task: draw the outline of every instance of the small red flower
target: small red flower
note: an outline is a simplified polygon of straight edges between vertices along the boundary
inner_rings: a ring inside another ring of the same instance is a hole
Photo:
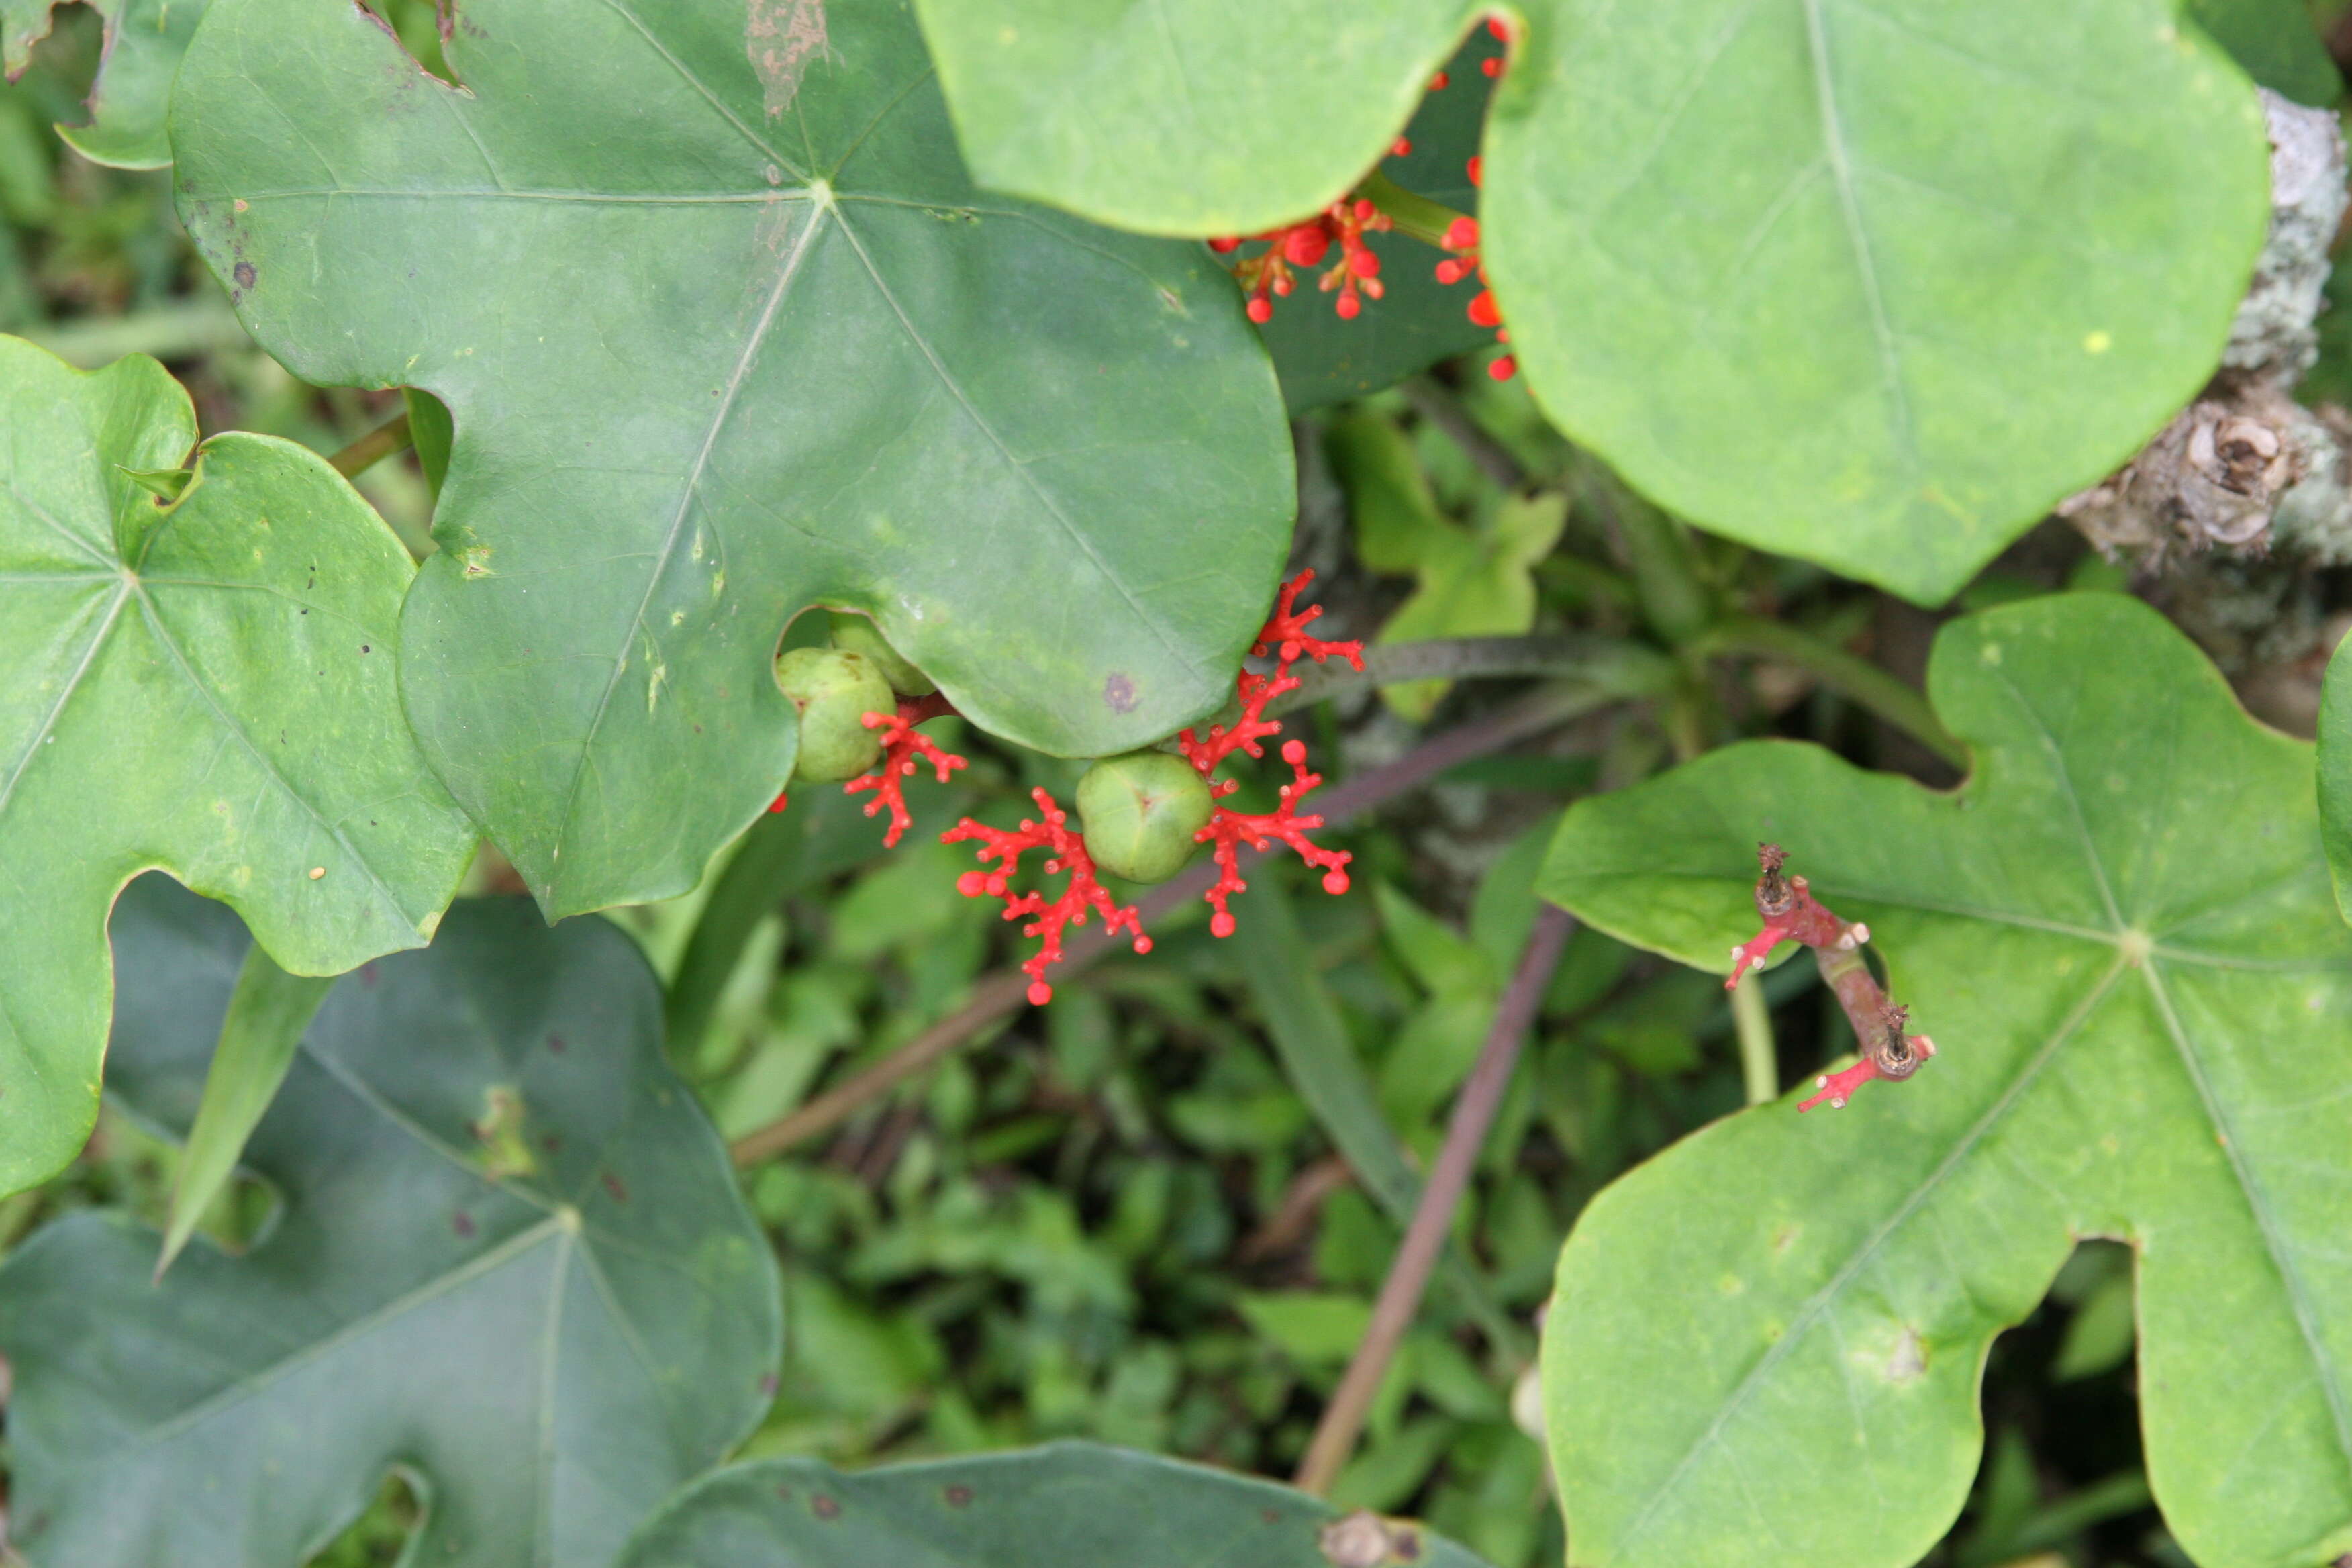
[[[1341,248],[1340,259],[1320,274],[1319,289],[1339,295],[1333,303],[1338,315],[1352,321],[1361,310],[1361,298],[1381,299],[1385,288],[1378,279],[1380,258],[1363,240],[1366,234],[1389,230],[1392,221],[1367,198],[1337,202],[1315,218],[1251,237],[1267,247],[1263,252],[1234,261],[1231,268],[1246,294],[1245,313],[1252,321],[1263,325],[1272,318],[1274,299],[1288,297],[1296,284],[1294,269],[1319,267],[1335,243]],[[1230,256],[1244,242],[1236,237],[1209,240],[1213,253]]]
[[[877,797],[863,808],[869,818],[887,807],[892,819],[884,839],[884,847],[894,847],[912,821],[904,800],[903,779],[917,773],[920,760],[934,767],[939,783],[947,784],[954,771],[968,765],[965,758],[949,753],[912,727],[950,710],[942,698],[929,697],[921,699],[900,698],[896,714],[866,712],[860,721],[866,728],[882,730],[883,756],[875,771],[845,784],[845,794],[873,792]]]
[[[1235,679],[1242,713],[1233,725],[1211,725],[1205,739],[1188,727],[1179,737],[1179,750],[1211,784],[1212,795],[1222,799],[1238,790],[1237,781],[1213,779],[1214,770],[1238,751],[1254,758],[1263,756],[1261,742],[1281,732],[1281,722],[1264,716],[1269,703],[1301,684],[1291,669],[1299,658],[1342,658],[1359,671],[1363,668],[1360,642],[1318,639],[1306,629],[1321,612],[1320,606],[1297,611],[1295,601],[1314,575],[1310,569],[1285,584],[1251,651],[1255,657],[1275,658],[1277,668],[1269,675],[1244,669]],[[1323,779],[1307,768],[1305,744],[1295,739],[1283,744],[1282,757],[1294,770],[1293,782],[1282,787],[1277,809],[1266,814],[1242,813],[1219,805],[1195,839],[1213,845],[1213,858],[1221,874],[1204,898],[1213,906],[1212,934],[1220,938],[1232,934],[1235,925],[1227,900],[1246,886],[1237,868],[1242,845],[1262,850],[1278,840],[1325,873],[1323,887],[1334,896],[1348,890],[1349,853],[1323,848],[1305,836],[1324,824],[1320,816],[1298,814],[1297,805]]]
[[[1099,882],[1081,835],[1066,826],[1066,816],[1043,787],[1031,792],[1042,819],[1024,819],[1016,830],[998,830],[967,817],[941,836],[943,844],[979,839],[978,859],[998,863],[994,871],[965,871],[957,881],[958,891],[967,897],[993,897],[1004,901],[1004,920],[1034,917],[1021,934],[1044,938],[1039,950],[1020,966],[1032,978],[1026,997],[1034,1005],[1050,1002],[1053,989],[1044,977],[1047,969],[1062,961],[1064,930],[1083,926],[1090,910],[1099,914],[1108,932],[1128,931],[1137,953],[1149,953],[1153,943],[1140,929],[1139,910],[1133,906],[1119,907]],[[1045,873],[1066,872],[1068,879],[1060,895],[1049,900],[1038,891],[1014,894],[1009,886],[1024,855],[1033,848],[1047,849]]]

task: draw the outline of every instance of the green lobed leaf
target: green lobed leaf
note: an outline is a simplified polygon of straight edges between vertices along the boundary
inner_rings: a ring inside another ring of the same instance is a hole
[[[205,1208],[229,1183],[245,1145],[290,1069],[301,1039],[334,983],[331,977],[290,976],[257,944],[248,946],[229,1000],[173,1187],[157,1272],[160,1278],[190,1238]]]
[[[119,1215],[83,1213],[48,1226],[0,1268],[0,1349],[15,1370],[10,1420],[13,1538],[37,1563],[133,1568],[296,1568],[362,1511],[393,1466],[413,1472],[426,1509],[408,1561],[467,1568],[604,1563],[670,1489],[717,1460],[756,1420],[781,1352],[778,1283],[772,1257],[738,1195],[715,1131],[661,1058],[658,986],[626,937],[601,920],[546,927],[520,900],[457,905],[431,950],[371,965],[336,984],[246,1157],[283,1200],[278,1222],[241,1258],[200,1241],[151,1289],[155,1236]],[[126,892],[116,930],[125,982],[117,1016],[116,1089],[131,1110],[173,1131],[186,1127],[246,941],[230,913],[151,877]]]
[[[1273,1483],[1150,1455],[1078,1442],[1028,1450],[845,1473],[811,1459],[770,1460],[728,1468],[688,1489],[639,1535],[615,1568],[1023,1568],[1052,1563],[1085,1564],[1088,1568],[1331,1568],[1317,1541],[1341,1511],[1329,1503]],[[1480,1561],[1460,1547],[1411,1525],[1415,1568],[1481,1568]]]
[[[2167,0],[2087,0],[2054,14],[2040,0],[1526,0],[1484,144],[1483,254],[1523,373],[1552,420],[1658,502],[1714,531],[1860,576],[1924,603],[1941,602],[2057,500],[2110,472],[2193,395],[2213,370],[2268,224],[2266,144],[2258,103],[2238,69]],[[1465,24],[1463,8],[1432,0],[1148,8],[1102,0],[924,0],[924,15],[969,156],[982,181],[1102,219],[1167,233],[1242,232],[1319,207],[1360,179]]]
[[[768,666],[786,620],[812,603],[862,610],[978,724],[1055,754],[1113,753],[1155,739],[1218,705],[1274,592],[1293,507],[1291,458],[1274,378],[1227,280],[1199,247],[1146,241],[974,191],[963,173],[914,24],[898,2],[471,0],[447,49],[462,89],[428,76],[357,8],[297,0],[217,0],[184,67],[173,108],[181,213],[256,337],[310,381],[425,387],[446,404],[456,428],[430,560],[408,602],[402,679],[410,718],[441,775],[516,863],[551,915],[682,892],[772,798],[793,759],[793,723]]]
[[[157,169],[173,162],[166,121],[174,74],[209,0],[84,0],[103,18],[107,46],[88,100],[91,117],[85,126],[58,125],[58,133],[81,154],[96,163],[126,169]],[[26,68],[33,46],[47,35],[57,0],[0,0],[0,66],[12,81]]]
[[[2248,720],[2215,670],[2155,612],[2118,595],[2054,595],[1950,623],[1937,641],[1928,685],[1938,712],[1977,759],[1969,782],[1950,795],[1856,769],[1810,745],[1738,745],[1568,814],[1540,889],[1608,933],[1719,973],[1757,923],[1750,899],[1758,840],[1779,842],[1830,909],[1869,926],[1891,988],[1940,1052],[1908,1083],[1866,1086],[1847,1109],[1799,1117],[1788,1100],[1721,1121],[1614,1184],[1588,1209],[1563,1252],[1544,1362],[1550,1441],[1576,1563],[1895,1566],[1927,1552],[1963,1504],[1982,1444],[1976,1388],[1993,1335],[2031,1313],[2079,1237],[2111,1236],[2137,1248],[2142,1414],[2148,1475],[2172,1532],[2201,1563],[2315,1564],[2352,1548],[2352,1256],[2340,1244],[2352,1168],[2336,1085],[2352,1067],[2352,937],[2335,916],[2320,851],[2308,748]]]
[[[1555,491],[1530,496],[1505,496],[1480,528],[1451,527],[1429,538],[1415,591],[1383,625],[1375,641],[1383,646],[1456,637],[1524,635],[1533,628],[1538,605],[1533,569],[1549,554],[1567,520],[1567,495]],[[1415,721],[1425,721],[1451,689],[1451,681],[1433,680],[1383,686],[1381,695],[1392,710]]]
[[[116,892],[140,870],[158,867],[241,910],[279,964],[299,974],[330,974],[429,939],[474,847],[472,831],[427,769],[402,721],[395,676],[396,615],[413,567],[380,518],[321,458],[281,439],[231,433],[198,444],[190,399],[156,362],[138,356],[87,375],[23,342],[0,337],[0,668],[10,675],[0,711],[0,1194],[34,1184],[65,1164],[87,1138],[96,1112],[110,983],[104,929]],[[183,467],[194,447],[194,479],[167,505],[130,474]]]

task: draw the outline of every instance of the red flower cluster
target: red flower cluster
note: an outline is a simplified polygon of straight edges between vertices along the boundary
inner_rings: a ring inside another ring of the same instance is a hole
[[[1761,968],[1774,947],[1785,940],[1795,940],[1812,949],[1822,978],[1831,985],[1855,1032],[1862,1058],[1846,1069],[1816,1078],[1817,1093],[1799,1105],[1801,1112],[1825,1102],[1834,1109],[1843,1108],[1859,1085],[1875,1079],[1896,1080],[1909,1078],[1937,1049],[1927,1036],[1906,1034],[1908,1008],[1894,1004],[1876,982],[1860,951],[1871,935],[1866,925],[1843,921],[1811,897],[1806,879],[1783,875],[1787,854],[1776,845],[1759,845],[1759,875],[1752,896],[1763,926],[1755,937],[1732,950],[1732,970],[1725,989],[1731,989],[1749,971]]]
[[[1443,237],[1442,247],[1449,255],[1435,267],[1437,281],[1449,286],[1475,274],[1483,286],[1479,293],[1471,300],[1466,312],[1471,321],[1482,327],[1496,329],[1497,342],[1509,342],[1491,289],[1483,287],[1486,276],[1479,255],[1480,230],[1477,219],[1466,216],[1454,219]],[[1508,379],[1517,370],[1515,356],[1505,354],[1489,363],[1489,374],[1498,380]],[[1470,160],[1471,175],[1475,184],[1479,174],[1479,159]]]
[[[1252,650],[1254,657],[1274,657],[1277,668],[1268,676],[1244,669],[1235,681],[1242,715],[1232,726],[1212,725],[1204,740],[1189,728],[1179,736],[1179,750],[1210,784],[1213,799],[1232,795],[1239,786],[1234,780],[1215,781],[1215,769],[1236,752],[1261,758],[1261,742],[1280,732],[1281,722],[1264,717],[1270,702],[1300,685],[1291,668],[1303,656],[1320,662],[1336,655],[1361,671],[1361,642],[1318,639],[1305,629],[1321,613],[1320,606],[1297,612],[1295,601],[1314,575],[1309,569],[1286,584]],[[1263,850],[1279,839],[1308,864],[1326,870],[1323,887],[1335,896],[1348,890],[1349,853],[1321,848],[1305,836],[1324,823],[1319,815],[1298,816],[1297,806],[1323,779],[1305,766],[1306,746],[1295,738],[1283,745],[1282,757],[1294,769],[1294,781],[1281,787],[1280,803],[1273,813],[1248,814],[1218,805],[1195,839],[1211,844],[1220,878],[1204,897],[1214,909],[1211,930],[1217,938],[1231,935],[1235,926],[1226,900],[1247,886],[1237,871],[1241,846]]]
[[[1053,994],[1045,972],[1062,960],[1064,930],[1083,926],[1090,911],[1100,915],[1108,932],[1129,931],[1139,954],[1151,950],[1134,906],[1118,906],[1102,886],[1081,835],[1066,826],[1066,814],[1042,787],[1031,792],[1040,815],[1005,831],[966,818],[942,836],[942,842],[979,841],[978,859],[996,862],[995,870],[964,872],[956,884],[963,896],[1002,899],[1006,919],[1033,917],[1021,934],[1044,938],[1040,949],[1021,965],[1031,977],[1028,999],[1042,1006]],[[1318,639],[1306,629],[1321,609],[1297,610],[1295,602],[1314,574],[1305,571],[1285,585],[1251,652],[1277,661],[1271,675],[1242,670],[1235,680],[1242,714],[1233,725],[1212,725],[1204,739],[1188,727],[1178,739],[1179,751],[1209,783],[1213,799],[1230,795],[1239,784],[1213,778],[1216,769],[1235,752],[1262,757],[1261,741],[1280,733],[1281,722],[1265,718],[1266,705],[1301,684],[1290,668],[1300,658],[1342,658],[1361,670],[1360,642]],[[1347,890],[1349,853],[1322,848],[1305,836],[1323,824],[1319,816],[1297,814],[1297,804],[1323,780],[1306,768],[1304,743],[1293,739],[1281,751],[1295,773],[1275,811],[1253,815],[1217,805],[1195,841],[1211,843],[1220,877],[1204,898],[1214,909],[1211,930],[1218,938],[1232,934],[1234,923],[1226,900],[1246,886],[1237,870],[1241,846],[1263,849],[1278,839],[1326,873],[1322,885],[1334,895]],[[1049,852],[1042,869],[1069,878],[1060,896],[1013,892],[1010,883],[1024,854],[1034,847]]]
[[[1366,198],[1337,202],[1314,219],[1249,237],[1268,245],[1265,251],[1235,262],[1232,270],[1248,295],[1246,312],[1252,321],[1264,324],[1272,315],[1272,297],[1287,297],[1295,289],[1294,268],[1311,268],[1320,265],[1334,242],[1341,247],[1341,259],[1322,273],[1319,287],[1325,292],[1338,291],[1334,310],[1343,319],[1353,320],[1361,310],[1360,296],[1381,299],[1385,288],[1379,280],[1380,258],[1364,241],[1365,234],[1390,230],[1392,222]],[[1229,256],[1244,242],[1240,237],[1210,239],[1211,250]]]
[[[914,775],[922,761],[933,765],[939,783],[949,783],[953,771],[967,766],[966,759],[948,752],[912,727],[952,710],[943,697],[934,695],[919,699],[900,698],[896,714],[867,712],[860,720],[866,728],[882,730],[883,757],[874,772],[845,783],[845,792],[851,795],[872,791],[877,797],[863,808],[869,818],[887,806],[892,819],[884,839],[884,847],[894,847],[912,821],[903,795],[903,777]]]
[[[953,771],[967,766],[966,760],[947,752],[912,728],[929,719],[956,711],[944,696],[934,694],[920,699],[899,697],[896,714],[867,712],[860,718],[865,728],[884,730],[882,756],[874,770],[844,784],[845,794],[874,792],[877,798],[865,806],[865,816],[873,816],[887,806],[893,821],[884,838],[884,847],[894,847],[912,822],[903,795],[903,778],[917,772],[919,759],[934,765],[940,783],[948,782]],[[788,809],[788,791],[780,792],[768,809],[773,815]]]
[[[998,862],[995,871],[967,871],[958,879],[958,891],[967,897],[994,897],[1005,901],[1004,919],[1036,917],[1021,934],[1044,938],[1039,950],[1020,966],[1032,977],[1026,996],[1033,1005],[1045,1005],[1053,994],[1044,973],[1062,959],[1064,929],[1083,926],[1089,910],[1099,912],[1108,932],[1129,931],[1137,953],[1149,953],[1153,943],[1140,929],[1138,909],[1118,906],[1100,884],[1080,835],[1066,826],[1066,815],[1042,786],[1031,792],[1043,820],[1024,819],[1016,830],[999,830],[967,818],[942,835],[942,843],[980,839],[979,860]],[[1047,874],[1067,871],[1068,879],[1061,894],[1051,900],[1037,892],[1013,894],[1008,885],[1024,853],[1034,847],[1050,851],[1043,868]]]

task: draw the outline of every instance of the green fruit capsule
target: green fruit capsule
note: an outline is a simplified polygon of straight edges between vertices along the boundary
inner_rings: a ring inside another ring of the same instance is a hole
[[[836,648],[858,654],[872,661],[897,693],[917,698],[934,694],[938,689],[921,671],[889,647],[873,622],[864,616],[842,612],[830,612],[831,643]]]
[[[896,713],[896,700],[890,686],[876,664],[860,654],[832,648],[796,648],[782,655],[776,662],[776,681],[799,711],[801,726],[794,777],[814,783],[839,782],[871,770],[881,755],[881,740],[862,722],[866,712]]]
[[[1135,881],[1163,881],[1181,868],[1198,847],[1194,836],[1210,819],[1213,805],[1207,782],[1181,756],[1149,750],[1097,762],[1077,784],[1076,797],[1087,851],[1100,869]]]

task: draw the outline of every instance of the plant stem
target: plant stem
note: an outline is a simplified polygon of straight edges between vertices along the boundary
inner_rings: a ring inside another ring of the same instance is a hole
[[[1638,643],[1591,636],[1555,635],[1445,638],[1364,647],[1362,672],[1336,660],[1311,667],[1300,673],[1300,688],[1268,706],[1268,713],[1276,717],[1354,689],[1434,679],[1526,676],[1549,676],[1579,679],[1618,696],[1652,695],[1666,689],[1675,673],[1670,659]]]
[[[1371,201],[1375,207],[1391,220],[1393,231],[1442,249],[1448,226],[1467,215],[1402,187],[1380,171],[1374,170],[1358,185],[1354,195]]]
[[[1528,482],[1528,477],[1519,459],[1472,419],[1451,390],[1426,374],[1408,379],[1400,388],[1408,406],[1457,446],[1489,481],[1507,491],[1517,491]]]
[[[1731,1005],[1748,1104],[1765,1104],[1778,1097],[1777,1058],[1769,1006],[1759,974],[1751,968],[1744,972],[1731,993]]]
[[[413,443],[410,416],[404,409],[400,415],[359,437],[329,459],[331,465],[347,479],[354,478],[378,462],[409,447]]]
[[[1783,623],[1759,617],[1734,615],[1719,618],[1696,639],[1693,648],[1710,656],[1746,654],[1778,659],[1804,668],[1822,682],[1960,769],[1969,767],[1969,753],[1940,722],[1924,696],[1880,667]]]
[[[1573,923],[1566,911],[1547,904],[1541,910],[1503,996],[1479,1057],[1454,1107],[1441,1150],[1373,1310],[1370,1322],[1314,1434],[1293,1483],[1315,1496],[1328,1493],[1356,1442],[1393,1355],[1414,1316],[1520,1052]]]
[[[1016,970],[1002,970],[980,981],[964,1005],[837,1086],[734,1142],[730,1152],[738,1167],[752,1166],[835,1128],[892,1088],[932,1065],[989,1026],[1024,1007],[1030,977]],[[1320,815],[1333,826],[1425,784],[1456,765],[1492,753],[1608,705],[1614,698],[1581,685],[1545,689],[1424,742],[1398,760],[1336,784],[1318,797]],[[1215,866],[1204,860],[1138,900],[1141,921],[1147,928],[1179,904],[1202,897],[1217,876]],[[1092,925],[1070,938],[1056,979],[1076,975],[1118,945]],[[1245,851],[1240,862],[1245,868],[1262,857]]]

